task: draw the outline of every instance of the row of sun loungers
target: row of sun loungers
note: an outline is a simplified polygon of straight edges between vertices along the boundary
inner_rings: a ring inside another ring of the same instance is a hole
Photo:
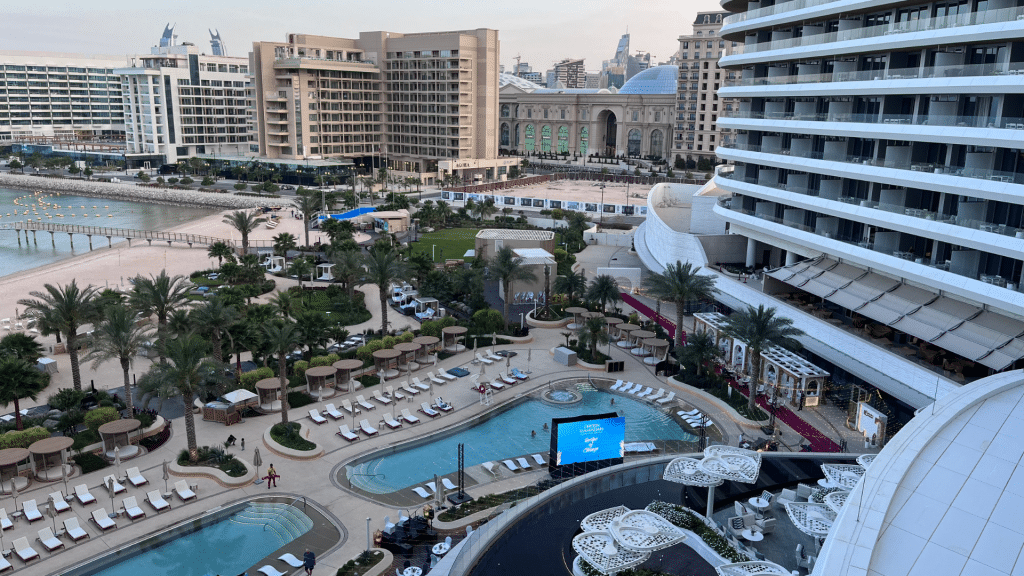
[[[437,492],[437,488],[435,482],[429,482],[425,484],[426,488],[417,486],[411,489],[422,498],[430,498]],[[452,481],[445,477],[441,477],[441,482],[446,490],[456,490],[459,488]]]
[[[699,410],[694,409],[689,411],[678,411],[676,414],[694,428],[700,428],[709,426],[713,426],[713,422]]]
[[[513,459],[506,459],[501,462],[509,471],[514,472],[522,470],[532,469],[532,465],[526,457],[520,457]],[[498,464],[493,462],[484,462],[481,466],[496,479],[500,477]],[[533,454],[530,458],[539,466],[544,466],[546,463],[545,459],[539,454]]]
[[[493,364],[493,362],[503,360],[503,357],[494,354],[493,349],[488,349],[482,354],[478,352],[476,354],[476,360],[483,363],[487,365]]]
[[[666,392],[664,388],[659,388],[656,393],[652,387],[645,387],[640,384],[618,380],[610,389],[621,393],[630,394],[643,399],[664,405],[675,400],[675,392]]]

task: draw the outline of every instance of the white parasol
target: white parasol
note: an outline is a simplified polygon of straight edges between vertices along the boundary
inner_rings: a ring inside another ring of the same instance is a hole
[[[262,480],[259,476],[258,468],[262,465],[262,460],[259,448],[258,447],[254,450],[252,462],[256,469],[256,478],[253,484],[261,484]]]
[[[165,458],[162,465],[162,474],[165,481],[165,493],[169,493],[168,485],[169,475],[169,471],[168,462]]]
[[[51,494],[47,499],[47,514],[53,521],[53,528],[55,533],[57,530],[55,521],[57,516],[57,512],[55,507],[55,503],[54,499]]]
[[[65,494],[69,494],[68,489],[67,480],[69,475],[67,463],[67,451],[62,449],[61,454],[62,462],[61,466],[62,466],[61,470],[62,472],[61,476],[65,486]],[[13,477],[12,480],[13,483]]]
[[[121,462],[120,457],[120,451],[118,446],[115,446],[114,450],[115,470],[115,477],[120,477],[120,466]]]

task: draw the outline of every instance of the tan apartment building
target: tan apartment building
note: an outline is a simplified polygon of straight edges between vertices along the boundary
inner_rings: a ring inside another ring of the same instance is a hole
[[[560,87],[568,89],[582,89],[587,88],[587,74],[584,63],[584,59],[577,59],[567,58],[554,65],[554,76],[556,81],[560,83]],[[551,89],[559,86],[547,86]]]

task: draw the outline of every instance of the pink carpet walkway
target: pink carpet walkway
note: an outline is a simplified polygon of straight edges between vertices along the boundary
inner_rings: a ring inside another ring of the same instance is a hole
[[[785,405],[776,408],[776,419],[783,422],[804,438],[808,440],[813,452],[840,452],[842,447],[802,419]],[[745,396],[749,397],[747,393],[747,386],[736,381],[730,379],[729,384]],[[757,404],[767,413],[771,413],[766,396],[757,397]]]

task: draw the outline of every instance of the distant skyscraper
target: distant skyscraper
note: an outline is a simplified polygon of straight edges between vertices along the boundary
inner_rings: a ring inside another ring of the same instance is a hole
[[[628,80],[640,72],[647,69],[651,66],[651,57],[649,53],[639,53],[635,56],[630,56],[630,36],[627,32],[620,39],[617,45],[614,57],[610,60],[603,60],[599,83],[601,87],[611,87],[620,88]]]
[[[173,46],[177,37],[173,33],[173,26],[169,22],[166,26],[159,43],[159,47],[166,47]]]
[[[217,30],[216,33],[210,30],[212,52],[214,56],[227,56],[226,46]]]

